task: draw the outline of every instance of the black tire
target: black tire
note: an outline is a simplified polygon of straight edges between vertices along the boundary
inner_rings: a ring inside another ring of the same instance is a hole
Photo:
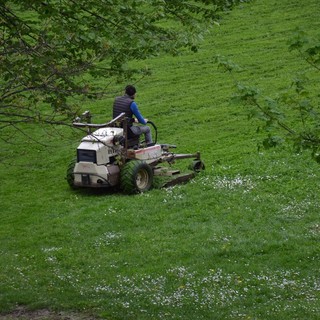
[[[120,186],[123,191],[128,194],[133,194],[145,192],[151,189],[153,181],[153,172],[150,166],[146,162],[138,160],[131,160],[125,164],[121,170],[120,175]]]
[[[74,168],[76,163],[76,159],[72,160],[68,166],[67,170],[66,179],[68,183],[71,188],[75,188],[74,181]]]
[[[203,170],[205,169],[205,167],[204,163],[200,160],[195,160],[190,164],[189,169],[194,171],[194,172],[198,173]]]

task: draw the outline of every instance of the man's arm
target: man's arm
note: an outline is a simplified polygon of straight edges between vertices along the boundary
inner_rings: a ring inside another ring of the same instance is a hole
[[[130,108],[133,113],[139,122],[140,123],[145,125],[147,122],[141,114],[136,103],[134,102],[136,101],[133,101],[130,106]]]

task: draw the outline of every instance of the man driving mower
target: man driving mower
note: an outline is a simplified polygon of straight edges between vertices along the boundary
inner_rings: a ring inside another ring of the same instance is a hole
[[[148,147],[153,145],[151,132],[150,127],[146,125],[149,119],[145,119],[141,114],[135,101],[134,101],[136,93],[136,88],[132,85],[127,85],[125,89],[125,93],[123,96],[119,96],[115,98],[113,106],[113,118],[115,118],[121,114],[121,113],[125,113],[127,120],[128,126],[127,130],[129,138],[135,136],[139,136],[144,133],[145,138],[145,142]],[[134,125],[134,123],[139,123],[142,125]]]

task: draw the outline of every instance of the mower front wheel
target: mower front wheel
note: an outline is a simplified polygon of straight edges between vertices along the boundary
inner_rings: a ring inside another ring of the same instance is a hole
[[[205,169],[205,167],[204,163],[200,160],[195,160],[190,164],[189,169],[197,173],[198,173]]]
[[[145,192],[151,189],[153,181],[153,173],[152,169],[146,162],[137,160],[131,160],[125,164],[121,170],[120,175],[120,186],[123,191],[128,194],[132,194]]]

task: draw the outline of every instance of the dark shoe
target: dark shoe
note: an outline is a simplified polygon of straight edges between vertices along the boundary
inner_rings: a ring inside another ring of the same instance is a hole
[[[146,147],[150,147],[155,145],[155,143],[148,143],[147,142]]]

